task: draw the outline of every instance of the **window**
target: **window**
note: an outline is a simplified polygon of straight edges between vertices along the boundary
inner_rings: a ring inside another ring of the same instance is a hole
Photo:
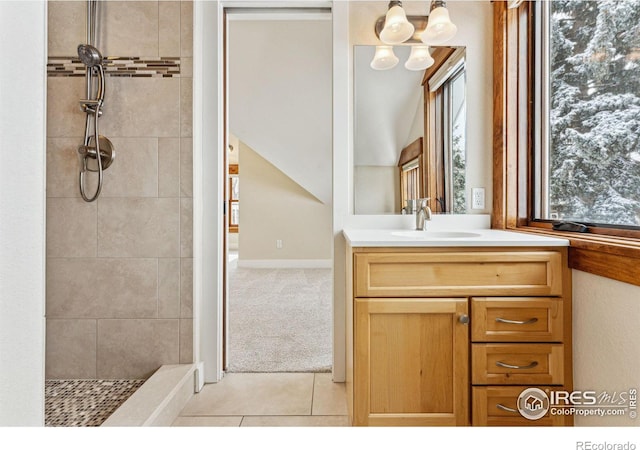
[[[418,199],[421,197],[419,189],[420,183],[420,176],[419,178],[420,170],[419,159],[417,158],[405,164],[401,168],[401,185],[402,205],[407,205],[407,200],[414,199]]]
[[[424,93],[429,102],[433,104],[433,119],[427,126],[427,134],[433,134],[433,145],[431,149],[433,156],[433,170],[429,174],[435,178],[431,192],[437,202],[437,211],[465,214],[467,210],[466,193],[466,91],[465,48],[452,48],[450,53],[436,72],[428,78],[428,93]]]
[[[398,165],[400,172],[400,182],[401,204],[403,209],[409,206],[407,200],[416,200],[424,197],[421,179],[421,174],[423,170],[422,164],[423,142],[423,138],[419,138],[403,149],[399,158]]]
[[[582,222],[592,226],[640,228],[640,2],[636,0],[611,0],[603,1],[567,0],[536,2],[536,45],[535,60],[536,74],[535,113],[536,121],[534,181],[532,219]]]
[[[494,2],[494,87],[493,204],[492,227],[560,236],[569,239],[569,268],[587,272],[640,286],[640,210],[639,150],[640,124],[640,5],[639,0],[559,1]],[[551,230],[554,220],[575,221],[588,225],[587,234]]]
[[[465,164],[466,156],[466,84],[464,66],[463,64],[442,87],[444,138],[443,149],[445,178],[447,185],[445,190],[448,194],[448,203],[452,205],[451,212],[465,215],[467,209],[466,200],[466,168]]]

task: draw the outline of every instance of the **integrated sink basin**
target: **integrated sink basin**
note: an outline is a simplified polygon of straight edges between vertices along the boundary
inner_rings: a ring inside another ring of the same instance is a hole
[[[394,236],[413,239],[433,240],[442,239],[452,239],[477,238],[481,236],[479,233],[460,231],[431,231],[409,230],[407,231],[395,231],[391,233]]]

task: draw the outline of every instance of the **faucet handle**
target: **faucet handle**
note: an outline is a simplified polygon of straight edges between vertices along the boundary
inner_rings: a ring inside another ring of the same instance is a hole
[[[420,199],[419,200],[420,204],[420,208],[424,211],[425,216],[425,220],[431,220],[432,218],[432,212],[429,206],[428,205],[428,200],[430,200],[430,198],[422,198]]]

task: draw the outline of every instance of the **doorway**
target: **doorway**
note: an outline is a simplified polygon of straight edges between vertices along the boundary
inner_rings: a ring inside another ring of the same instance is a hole
[[[226,10],[224,21],[225,50],[225,172],[224,263],[223,276],[225,280],[223,310],[224,370],[232,372],[297,372],[330,371],[332,362],[333,237],[332,230],[332,36],[330,10],[288,9],[271,8],[267,10],[231,9]]]

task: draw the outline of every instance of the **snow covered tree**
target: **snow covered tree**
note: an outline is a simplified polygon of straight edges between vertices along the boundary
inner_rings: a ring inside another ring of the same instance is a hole
[[[549,177],[549,212],[563,219],[596,223],[640,226],[640,0],[557,0],[551,2],[550,70],[551,74]]]

